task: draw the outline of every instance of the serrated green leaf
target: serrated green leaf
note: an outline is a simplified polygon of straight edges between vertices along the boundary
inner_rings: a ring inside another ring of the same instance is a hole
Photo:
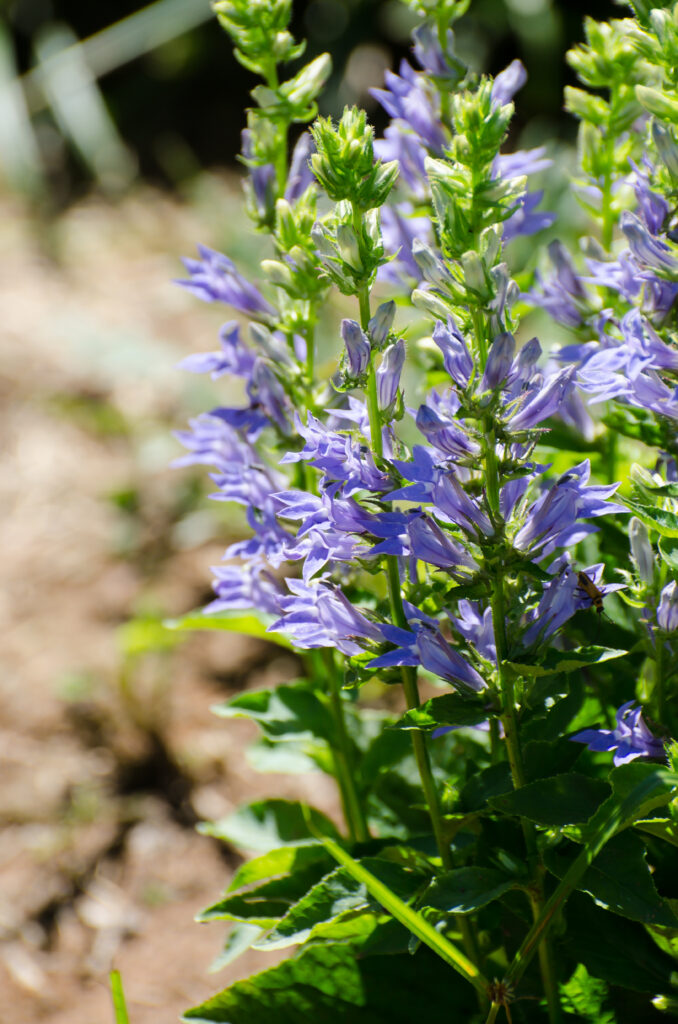
[[[633,823],[635,828],[661,839],[675,846],[678,846],[678,823],[670,818],[651,818],[637,820]]]
[[[392,728],[407,730],[416,729],[428,731],[444,726],[474,726],[487,719],[488,712],[483,702],[465,698],[456,693],[449,693],[428,700],[416,708],[410,709],[394,724]]]
[[[559,651],[550,647],[539,664],[532,664],[525,662],[504,662],[518,674],[533,677],[573,671],[594,665],[613,659],[625,656],[628,652],[624,650],[594,646],[580,647],[570,651]]]
[[[294,740],[271,740],[266,737],[262,737],[247,748],[245,755],[248,763],[257,771],[264,773],[305,774],[321,770],[329,774],[334,775],[334,765],[331,754],[325,741],[316,739]]]
[[[369,894],[365,884],[352,877],[345,868],[338,868],[325,877],[292,907],[269,934],[256,943],[259,949],[276,949],[304,942],[311,936],[316,925],[331,921],[345,914],[378,907]],[[358,862],[402,899],[409,900],[424,881],[422,874],[382,858],[363,858]]]
[[[627,498],[626,502],[630,509],[645,525],[658,532],[661,536],[674,539],[678,537],[678,515],[672,512],[663,509],[637,502]]]
[[[611,839],[578,881],[576,888],[590,895],[605,909],[624,917],[644,924],[677,927],[678,923],[670,907],[658,894],[645,859],[645,848],[642,839],[627,830]],[[549,871],[559,878],[563,877],[579,853],[579,849],[574,843],[566,843],[545,852],[545,863]]]
[[[208,614],[198,609],[180,617],[165,620],[163,624],[166,629],[171,630],[196,631],[221,631],[237,633],[265,640],[287,649],[294,649],[292,644],[281,634],[273,632],[269,633],[268,628],[274,621],[273,616],[252,611],[245,614],[236,610],[230,613]]]
[[[550,826],[562,826],[588,821],[609,795],[610,789],[606,782],[573,772],[538,780],[506,794],[490,798],[489,804],[504,813],[525,817],[539,824]]]
[[[245,717],[255,721],[266,734],[274,738],[313,736],[327,740],[332,738],[334,727],[332,717],[328,709],[315,693],[303,684],[285,684],[273,689],[266,689],[241,693],[227,701],[213,706],[211,710],[220,717],[229,718]]]
[[[432,1018],[447,1019],[452,1004],[459,1021],[471,1020],[477,1007],[473,990],[454,975],[439,958],[422,949],[414,957],[408,954],[358,957],[349,945],[336,943],[305,947],[294,957],[271,969],[237,983],[201,1005],[187,1012],[184,1019],[212,1024],[347,1024],[373,1024],[384,1021],[394,1024],[409,1024],[420,1016],[423,1004]]]
[[[331,869],[334,862],[322,845],[315,840],[275,849],[246,862],[238,868],[227,891],[231,892],[270,878],[293,874],[319,862],[322,866],[321,875]]]
[[[497,899],[510,889],[515,887],[515,880],[501,872],[493,869],[480,867],[467,867],[450,871],[436,877],[421,898],[419,905],[421,909],[430,908],[457,914],[471,913]]]
[[[221,900],[207,908],[198,917],[198,921],[227,920],[245,921],[266,929],[273,927],[318,881],[322,876],[325,865],[320,862],[296,871],[294,874],[272,879],[236,890],[229,890]]]
[[[293,844],[313,838],[308,824],[309,816],[316,833],[338,838],[338,832],[333,822],[319,810],[303,807],[299,802],[276,799],[255,802],[238,809],[232,814],[216,822],[203,823],[198,827],[203,833],[232,843],[250,850],[266,852],[289,843]]]
[[[509,765],[504,761],[472,774],[460,792],[460,801],[463,811],[472,811],[479,810],[494,797],[511,792],[513,787]]]

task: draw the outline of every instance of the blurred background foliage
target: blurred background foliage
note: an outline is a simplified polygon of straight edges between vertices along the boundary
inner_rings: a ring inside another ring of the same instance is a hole
[[[176,187],[188,181],[204,168],[233,166],[239,147],[239,135],[252,81],[232,57],[230,45],[215,26],[207,0],[159,0],[145,7],[136,0],[6,0],[0,9],[0,161],[11,186],[48,198],[59,207],[87,192],[93,181],[111,193],[125,188],[139,176],[150,182]],[[575,127],[562,110],[562,90],[572,76],[563,59],[566,49],[581,38],[584,15],[600,19],[627,13],[609,0],[475,0],[457,31],[459,54],[476,69],[496,73],[516,56],[529,68],[529,81],[519,98],[514,133],[528,129],[530,145],[553,138],[570,141]],[[385,117],[367,91],[381,82],[384,70],[408,55],[413,14],[398,0],[298,0],[294,5],[294,35],[308,40],[307,59],[327,50],[333,55],[334,72],[322,102],[322,112],[337,114],[346,103],[363,104],[380,132]]]

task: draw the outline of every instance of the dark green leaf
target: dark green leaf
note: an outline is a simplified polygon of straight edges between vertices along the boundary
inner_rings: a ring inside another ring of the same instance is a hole
[[[460,794],[460,800],[462,809],[467,812],[482,809],[492,798],[512,791],[512,784],[510,770],[508,763],[502,762],[491,766],[473,775],[464,785]]]
[[[423,909],[428,907],[452,913],[470,913],[475,911],[496,899],[515,886],[515,880],[496,870],[482,867],[466,867],[447,872],[436,877],[422,897],[419,905]]]
[[[423,949],[415,955],[373,956],[357,958],[350,946],[341,944],[304,947],[297,956],[269,970],[237,983],[200,1006],[187,1012],[184,1019],[212,1024],[347,1024],[410,1024],[421,1016],[423,1005],[431,1019],[449,1019],[451,1005],[458,1021],[470,1021],[477,1007],[472,987],[460,979],[436,956]]]
[[[670,991],[672,985],[671,981],[675,966],[673,959],[663,954],[651,940],[643,926],[598,908],[587,895],[574,893],[570,899],[567,908],[567,931],[563,940],[569,953],[576,961],[583,962],[591,974],[619,986],[641,992],[655,993]]]
[[[239,809],[228,817],[215,822],[203,823],[199,830],[216,838],[225,840],[250,850],[266,852],[280,846],[313,838],[308,826],[306,815],[310,815],[315,832],[338,838],[338,832],[333,822],[317,809],[303,807],[299,802],[276,799],[255,802]]]
[[[560,651],[549,648],[539,664],[533,664],[526,662],[506,662],[517,674],[534,677],[574,671],[610,660],[625,656],[628,651],[596,646],[589,646],[567,651]]]
[[[257,943],[258,948],[279,948],[307,941],[316,925],[333,920],[341,915],[370,908],[378,909],[379,905],[372,900],[365,885],[355,879],[343,868],[338,868],[320,881],[297,903],[286,914],[271,932]],[[424,881],[422,874],[381,858],[362,858],[361,864],[402,899],[408,900]]]
[[[192,631],[209,630],[233,632],[265,640],[291,650],[293,646],[285,637],[278,633],[268,633],[268,627],[275,621],[273,617],[262,613],[250,612],[244,613],[237,611],[229,613],[205,614],[202,610],[198,609],[178,618],[169,619],[164,622],[164,626],[170,630],[187,630]]]
[[[454,726],[459,727],[476,725],[488,718],[488,712],[483,701],[463,697],[454,693],[449,693],[428,700],[418,707],[408,711],[394,724],[393,728],[409,730],[416,729],[429,731],[444,726]]]
[[[582,748],[565,737],[557,740],[533,740],[525,744],[523,748],[523,758],[526,780],[530,782],[567,772],[581,755]]]
[[[622,916],[641,923],[677,927],[678,922],[669,906],[657,893],[645,858],[645,849],[642,838],[626,830],[610,840],[587,869],[577,884],[577,889],[588,893],[604,908]],[[570,843],[564,843],[553,849],[546,851],[545,862],[548,869],[558,878],[562,878],[579,852],[579,847]]]
[[[587,821],[610,794],[609,786],[600,780],[572,772],[555,776],[530,783],[515,791],[491,798],[489,802],[495,808],[505,813],[525,817],[542,825],[561,826]]]
[[[221,900],[209,907],[198,916],[200,921],[220,920],[224,919],[245,921],[263,928],[270,928],[281,918],[315,885],[322,876],[325,864],[316,864],[297,871],[292,875],[271,879],[253,886],[234,891],[229,891]]]
[[[372,740],[360,762],[360,774],[365,788],[372,788],[380,774],[399,762],[411,753],[411,737],[387,728],[382,731]]]

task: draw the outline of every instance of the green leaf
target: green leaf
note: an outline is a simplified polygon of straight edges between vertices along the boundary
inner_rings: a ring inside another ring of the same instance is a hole
[[[523,745],[523,759],[526,777],[526,781],[530,782],[568,772],[582,753],[582,748],[567,738],[561,738],[556,740],[531,740]]]
[[[640,923],[676,927],[678,922],[670,907],[658,894],[645,859],[645,847],[641,838],[628,831],[619,834],[609,841],[577,883],[577,889],[588,893],[605,909]],[[545,863],[549,871],[559,878],[563,877],[579,853],[579,849],[575,844],[566,843],[545,852]]]
[[[662,537],[673,538],[678,538],[678,515],[672,512],[634,501],[626,498],[626,503],[636,516],[647,526],[659,533]]]
[[[244,921],[262,928],[271,928],[316,884],[323,874],[324,864],[314,864],[297,871],[294,874],[268,880],[259,884],[233,891],[229,890],[223,898],[209,907],[199,915],[198,920],[202,922],[217,920],[233,920]]]
[[[480,867],[467,867],[450,871],[436,877],[422,897],[419,905],[423,908],[431,908],[452,913],[471,913],[497,899],[510,889],[515,887],[515,880],[497,870]]]
[[[245,755],[248,763],[257,771],[262,773],[305,774],[321,770],[333,775],[335,770],[332,758],[325,741],[312,739],[299,741],[291,738],[287,740],[271,740],[263,736],[247,748]]]
[[[295,873],[317,863],[323,865],[321,875],[330,869],[334,862],[322,845],[315,840],[278,848],[245,862],[236,872],[227,891],[233,891],[263,880]]]
[[[464,785],[460,793],[460,802],[462,810],[468,812],[482,809],[493,798],[512,791],[513,786],[508,762],[500,762],[472,775]]]
[[[177,647],[184,639],[171,633],[160,619],[151,616],[134,618],[120,626],[116,632],[116,639],[122,654],[127,657],[136,657],[150,653],[170,651]]]
[[[601,647],[593,645],[579,648],[569,651],[560,651],[549,648],[539,664],[534,664],[523,662],[504,662],[518,674],[534,677],[564,672],[568,673],[613,659],[625,656],[628,652],[623,650]]]
[[[227,935],[222,951],[213,961],[209,968],[209,973],[215,973],[234,961],[251,947],[256,940],[263,934],[263,930],[260,926],[245,922],[238,921],[232,926]]]
[[[649,937],[644,926],[598,908],[587,895],[574,893],[567,907],[567,929],[563,942],[569,954],[577,961],[584,963],[590,973],[612,984],[637,991],[651,993],[671,991],[675,964],[672,958],[661,952]]]
[[[422,915],[409,906],[390,888],[360,863],[351,857],[343,848],[327,837],[323,837],[323,843],[338,863],[345,867],[355,880],[364,884],[370,895],[386,910],[415,936],[432,950],[479,991],[485,994],[488,989],[488,982],[479,969],[451,942],[443,935]]]
[[[212,711],[220,717],[229,718],[248,718],[256,722],[266,735],[278,739],[288,736],[298,738],[305,736],[322,738],[328,740],[332,739],[334,728],[332,717],[328,709],[318,696],[303,683],[282,685],[276,688],[240,693],[228,701],[212,706]]]
[[[216,614],[206,614],[202,610],[197,609],[181,617],[165,620],[164,625],[167,630],[197,631],[210,630],[233,632],[265,640],[288,649],[293,649],[293,645],[282,635],[278,633],[268,633],[268,627],[275,621],[274,617],[253,611],[244,614],[239,611],[227,612]]]
[[[678,572],[678,539],[674,538],[668,538],[662,536],[659,540],[658,547],[659,553],[664,562],[668,565],[671,570]]]
[[[283,948],[292,944],[304,942],[311,936],[316,925],[330,921],[342,915],[380,906],[372,900],[364,883],[352,877],[345,868],[338,868],[325,877],[291,908],[271,932],[257,943],[257,948],[264,949]],[[401,898],[409,900],[425,879],[421,873],[381,858],[363,858],[358,862]]]
[[[637,820],[633,823],[635,828],[661,839],[675,846],[678,846],[678,823],[670,818],[651,818]]]
[[[604,1011],[604,1003],[607,997],[608,989],[605,982],[590,975],[584,965],[579,963],[568,981],[559,986],[562,1007],[566,1012],[575,1014],[586,1019],[591,1024],[615,1024],[615,1017],[613,1011]]]
[[[609,786],[600,780],[573,772],[538,780],[509,793],[491,798],[488,803],[504,813],[524,817],[542,825],[561,826],[588,821],[609,795]]]
[[[215,822],[202,823],[198,828],[203,833],[251,850],[265,852],[280,846],[313,838],[308,823],[309,816],[315,832],[338,838],[337,826],[325,815],[316,809],[303,807],[299,802],[279,799],[271,799],[256,802],[238,809],[228,817]]]
[[[420,1017],[423,1005],[431,1019],[449,1019],[451,1004],[459,1021],[471,1020],[477,1007],[474,992],[456,977],[439,958],[422,949],[415,955],[370,956],[357,958],[349,944],[337,943],[305,947],[297,955],[271,969],[234,984],[223,992],[185,1014],[185,1020],[217,1024],[347,1024],[376,1024],[385,1020],[392,1024],[410,1024]]]
[[[483,702],[463,697],[454,693],[449,693],[428,700],[417,708],[409,709],[392,727],[406,730],[417,729],[427,731],[444,726],[462,727],[476,725],[486,720],[489,714]]]

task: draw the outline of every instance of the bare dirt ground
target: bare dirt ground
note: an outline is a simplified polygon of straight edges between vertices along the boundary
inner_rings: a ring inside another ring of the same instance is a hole
[[[271,779],[250,770],[243,751],[253,735],[245,723],[217,721],[208,707],[240,687],[294,676],[295,663],[269,646],[222,634],[195,633],[175,652],[126,657],[123,624],[134,614],[177,615],[205,601],[210,566],[223,551],[228,516],[209,513],[196,477],[167,467],[180,451],[169,431],[203,406],[206,395],[174,369],[182,354],[214,346],[216,328],[229,313],[204,306],[170,283],[197,240],[220,245],[240,195],[227,183],[206,179],[201,197],[186,205],[146,189],[112,207],[95,198],[78,204],[52,224],[40,223],[14,200],[0,197],[0,432],[0,547],[2,554],[0,677],[0,1023],[103,1024],[114,1019],[106,979],[111,966],[121,969],[132,1024],[167,1022],[236,978],[267,966],[262,954],[249,954],[216,975],[206,973],[223,942],[224,927],[194,924],[193,915],[219,897],[239,859],[234,851],[195,832],[196,820],[223,816],[241,802],[271,793]],[[274,794],[309,797],[332,812],[335,797],[324,777],[276,777]]]

